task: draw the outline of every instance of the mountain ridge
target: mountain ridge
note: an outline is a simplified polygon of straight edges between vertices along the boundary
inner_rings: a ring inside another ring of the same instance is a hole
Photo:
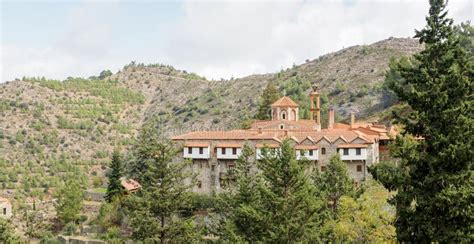
[[[390,59],[419,52],[422,48],[417,40],[409,38],[391,38],[371,44],[349,47],[274,73],[255,74],[240,78],[225,80],[208,80],[196,74],[178,70],[168,65],[155,64],[147,65],[132,62],[116,73],[102,80],[91,80],[79,78],[70,78],[63,81],[50,80],[43,78],[25,78],[0,84],[0,166],[4,165],[6,170],[0,174],[0,182],[4,185],[3,189],[22,189],[29,195],[34,189],[39,192],[44,188],[57,186],[59,177],[66,177],[72,173],[82,172],[83,176],[95,176],[86,180],[92,188],[94,183],[92,178],[103,175],[112,150],[117,147],[125,149],[130,147],[137,132],[141,125],[152,118],[156,119],[165,136],[170,136],[193,130],[223,130],[241,127],[243,122],[252,120],[258,107],[260,96],[268,82],[273,82],[283,95],[288,95],[300,105],[300,118],[308,118],[308,94],[312,83],[317,82],[320,88],[322,100],[323,126],[326,121],[325,116],[329,107],[336,108],[337,120],[345,120],[351,110],[355,110],[359,118],[375,118],[385,109],[382,84]],[[27,165],[32,168],[32,174],[28,176]],[[36,174],[42,177],[34,179]]]

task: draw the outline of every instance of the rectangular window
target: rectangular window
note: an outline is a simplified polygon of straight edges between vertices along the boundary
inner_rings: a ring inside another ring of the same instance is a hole
[[[6,215],[7,213],[7,208],[3,208],[3,215]]]
[[[300,154],[301,156],[305,156],[305,150],[300,150]]]
[[[232,148],[232,154],[235,155],[237,154],[237,148]]]
[[[228,168],[231,169],[232,169],[236,166],[233,164],[228,164]]]
[[[226,148],[221,148],[221,154],[224,155],[226,154]]]
[[[362,172],[362,165],[357,165],[357,172]]]
[[[349,149],[348,148],[344,148],[343,151],[343,155],[349,155]]]
[[[327,171],[326,170],[326,166],[321,166],[321,172]]]
[[[313,150],[309,150],[309,155],[312,156],[313,156]]]
[[[201,147],[199,149],[199,154],[203,154],[204,149],[205,148]]]
[[[215,171],[215,165],[211,165],[211,171]]]
[[[192,154],[192,147],[188,147],[188,154]]]
[[[356,148],[356,155],[361,155],[361,148]]]
[[[326,148],[321,148],[321,154],[324,155],[326,154]]]

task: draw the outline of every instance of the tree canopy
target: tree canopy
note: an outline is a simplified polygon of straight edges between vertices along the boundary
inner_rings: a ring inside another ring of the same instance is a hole
[[[281,94],[272,82],[268,82],[268,83],[260,99],[260,101],[257,113],[256,118],[262,120],[267,120],[271,118],[271,104],[273,103],[280,98]]]
[[[466,51],[461,44],[460,39],[452,25],[452,19],[447,18],[446,2],[442,0],[431,0],[429,14],[426,18],[427,23],[424,29],[417,31],[415,36],[425,45],[425,49],[411,58],[403,58],[390,67],[392,76],[388,86],[396,95],[400,101],[408,105],[410,109],[402,114],[395,114],[396,121],[403,126],[405,137],[396,138],[393,155],[400,159],[396,167],[383,164],[371,169],[371,173],[389,189],[398,191],[396,196],[391,201],[397,208],[397,237],[399,241],[416,242],[472,242],[473,238],[474,206],[474,176],[473,172],[474,144],[474,104],[473,89],[474,65],[468,58]],[[394,173],[391,177],[387,171]]]

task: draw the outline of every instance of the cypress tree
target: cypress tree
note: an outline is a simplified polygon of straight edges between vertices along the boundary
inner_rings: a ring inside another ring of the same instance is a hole
[[[473,230],[474,216],[474,176],[473,171],[474,147],[474,102],[473,90],[474,64],[469,62],[465,50],[461,47],[458,36],[454,31],[451,19],[447,18],[446,2],[442,0],[431,0],[429,14],[426,18],[427,26],[415,35],[425,45],[425,49],[411,58],[406,58],[391,67],[391,72],[396,72],[399,77],[390,81],[389,86],[395,93],[400,101],[407,104],[411,110],[405,112],[405,117],[395,113],[396,120],[403,125],[405,137],[399,137],[395,141],[394,155],[400,159],[398,164],[394,166],[383,165],[370,169],[371,173],[389,189],[397,191],[397,195],[390,201],[396,206],[397,212],[396,228],[398,240],[408,242],[472,242],[474,238]]]
[[[260,120],[267,120],[271,118],[271,104],[273,103],[280,98],[281,95],[278,90],[273,83],[274,82],[268,82],[266,87],[260,99],[260,102],[257,113],[256,118]]]
[[[113,198],[120,197],[124,192],[124,190],[121,184],[121,178],[123,174],[123,168],[122,161],[119,150],[115,150],[113,153],[110,167],[111,169],[107,176],[109,181],[106,194],[106,201],[110,203],[115,199]]]

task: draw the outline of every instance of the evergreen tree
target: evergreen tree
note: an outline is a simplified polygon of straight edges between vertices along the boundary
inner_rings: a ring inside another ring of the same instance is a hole
[[[393,154],[401,159],[397,165],[390,166],[385,164],[370,170],[374,177],[382,182],[387,189],[396,190],[397,194],[391,201],[397,208],[397,240],[408,242],[472,242],[474,238],[473,230],[474,216],[474,176],[473,171],[474,147],[474,103],[473,90],[474,64],[469,62],[465,51],[461,46],[452,26],[452,20],[447,18],[446,3],[442,0],[431,0],[429,13],[426,27],[420,31],[416,31],[416,36],[425,46],[424,50],[412,58],[403,60],[393,67],[400,77],[389,84],[390,88],[395,92],[399,100],[407,104],[412,109],[403,117],[395,114],[397,121],[403,125],[406,136],[397,138]],[[414,140],[409,134],[422,139]]]
[[[236,218],[234,223],[237,230],[235,233],[243,240],[254,242],[285,243],[291,243],[305,241],[315,241],[319,239],[319,227],[323,224],[319,214],[325,204],[323,200],[316,197],[316,189],[305,172],[305,168],[309,162],[305,160],[296,161],[295,153],[287,139],[282,143],[281,150],[272,151],[268,149],[262,149],[263,159],[256,163],[260,173],[255,176],[255,186],[244,183],[243,176],[239,187],[242,192],[238,198],[244,204],[238,204],[238,208],[234,209]]]
[[[267,120],[271,118],[271,104],[273,103],[280,98],[281,95],[275,86],[272,82],[268,82],[266,87],[260,99],[260,102],[256,118],[260,120]]]
[[[224,203],[220,212],[223,220],[219,235],[221,235],[224,240],[235,242],[255,242],[260,240],[259,235],[255,235],[255,233],[261,233],[258,223],[260,218],[255,216],[254,214],[248,215],[249,211],[252,211],[253,204],[256,204],[258,197],[256,194],[256,187],[258,179],[256,178],[254,155],[253,150],[247,144],[243,148],[242,153],[236,163],[234,174],[236,180],[236,184],[235,188],[230,188],[230,191],[222,196]]]
[[[65,185],[60,188],[57,193],[58,200],[56,205],[56,209],[57,215],[63,224],[66,224],[71,222],[76,223],[78,219],[83,206],[84,192],[79,182],[73,179],[69,179],[65,184]]]
[[[130,219],[130,224],[133,232],[132,237],[136,240],[156,242],[191,242],[199,240],[200,236],[200,229],[197,227],[193,217],[184,216],[182,212],[189,208],[191,199],[190,194],[190,189],[194,186],[195,182],[189,169],[191,166],[188,161],[182,162],[177,162],[173,161],[179,152],[171,142],[161,140],[153,141],[151,139],[160,137],[157,131],[153,126],[148,125],[144,127],[139,136],[135,154],[136,159],[131,164],[139,164],[134,166],[133,169],[146,168],[144,171],[135,171],[136,178],[140,180],[142,188],[139,192],[125,199],[124,205]]]
[[[123,186],[121,184],[121,178],[123,174],[123,168],[121,156],[119,151],[115,150],[112,156],[112,161],[110,166],[111,170],[107,175],[109,183],[108,184],[106,196],[105,198],[108,203],[112,202],[116,197],[120,197],[124,192]]]
[[[320,173],[316,171],[313,177],[316,187],[319,187],[326,197],[330,203],[331,208],[334,216],[336,216],[338,208],[339,203],[339,199],[343,196],[354,196],[355,192],[354,184],[348,173],[347,167],[345,163],[340,158],[339,154],[334,154],[336,155],[332,156],[325,172]]]

